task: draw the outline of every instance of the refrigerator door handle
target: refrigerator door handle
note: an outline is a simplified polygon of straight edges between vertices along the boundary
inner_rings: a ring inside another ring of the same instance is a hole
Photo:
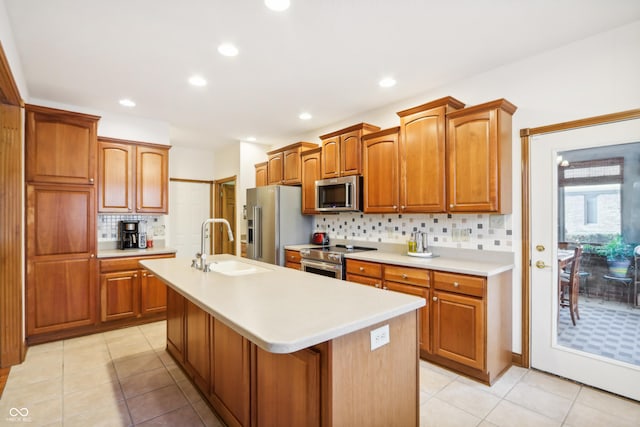
[[[262,258],[262,235],[261,212],[261,208],[258,206],[253,206],[253,212],[254,230],[253,259],[257,260]]]

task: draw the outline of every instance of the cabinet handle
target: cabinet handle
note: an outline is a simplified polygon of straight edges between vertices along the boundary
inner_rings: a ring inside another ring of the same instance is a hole
[[[359,271],[364,271],[364,267],[359,267]]]
[[[384,286],[381,288],[384,290],[388,290],[388,287]]]
[[[95,256],[95,254],[90,254],[90,258],[94,258]]]
[[[92,183],[94,183],[94,178],[89,178],[89,182]]]
[[[133,274],[133,277],[136,278],[139,276],[137,274]]]
[[[147,277],[147,273],[143,273],[142,275],[143,277]]]
[[[393,209],[396,210],[397,209],[397,205],[393,205]]]
[[[402,274],[402,278],[405,279],[407,279],[408,275],[407,277],[407,274]]]
[[[438,298],[434,296],[432,299],[433,301],[437,301],[438,299]]]
[[[450,204],[450,208],[454,208],[456,206],[454,204]]]
[[[377,288],[380,288],[380,284],[376,283],[373,285]]]
[[[456,289],[457,288],[460,286],[458,282],[454,282],[453,285]]]

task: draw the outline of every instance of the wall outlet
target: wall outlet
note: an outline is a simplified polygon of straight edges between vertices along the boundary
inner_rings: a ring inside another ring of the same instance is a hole
[[[372,351],[389,343],[390,342],[389,325],[387,324],[383,326],[371,331],[370,333],[371,345],[371,351]]]

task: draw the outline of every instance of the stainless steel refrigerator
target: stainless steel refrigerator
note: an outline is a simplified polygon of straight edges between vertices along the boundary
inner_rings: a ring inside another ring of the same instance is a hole
[[[309,243],[312,230],[312,217],[301,214],[301,188],[293,186],[271,185],[247,189],[246,205],[247,209],[247,257],[256,260],[283,266],[285,262],[284,249],[285,245]]]

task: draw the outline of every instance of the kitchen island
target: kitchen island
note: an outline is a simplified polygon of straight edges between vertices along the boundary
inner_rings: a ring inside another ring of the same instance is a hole
[[[417,426],[419,419],[417,310],[426,304],[424,299],[393,292],[382,293],[367,287],[228,255],[209,257],[213,271],[205,273],[190,267],[190,259],[180,258],[142,261],[140,265],[150,270],[168,285],[167,306],[167,349],[224,421],[231,426],[268,425],[340,426],[354,425]]]

